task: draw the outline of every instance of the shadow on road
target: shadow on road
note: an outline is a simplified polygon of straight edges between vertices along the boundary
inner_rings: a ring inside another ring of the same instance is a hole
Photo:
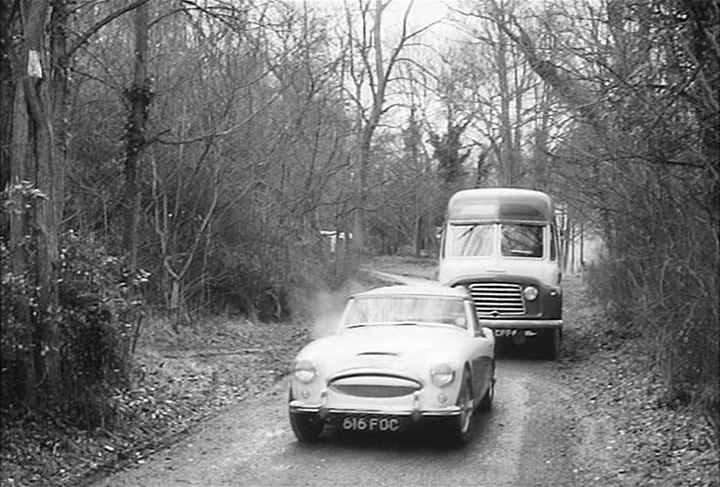
[[[534,361],[545,361],[549,360],[548,355],[547,344],[539,337],[532,337],[527,339],[525,343],[521,345],[517,345],[507,338],[496,338],[496,359],[508,359]]]
[[[424,425],[419,425],[404,433],[364,433],[343,431],[328,426],[318,443],[310,444],[296,443],[295,447],[301,450],[320,452],[327,450],[333,450],[339,447],[356,450],[372,450],[380,452],[386,450],[395,454],[399,452],[426,452],[457,451],[459,448],[448,443],[446,439],[437,434],[437,428]],[[487,412],[477,411],[474,418],[470,443],[480,442],[486,434],[493,415],[493,411]]]

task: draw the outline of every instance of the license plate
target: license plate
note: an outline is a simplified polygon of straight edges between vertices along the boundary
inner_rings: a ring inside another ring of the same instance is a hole
[[[369,432],[396,432],[400,431],[402,424],[401,418],[392,416],[368,415],[346,415],[341,418],[340,425],[342,429],[346,431]]]
[[[496,329],[495,328],[494,333],[496,337],[510,337],[515,336],[518,332],[518,330],[514,329]]]

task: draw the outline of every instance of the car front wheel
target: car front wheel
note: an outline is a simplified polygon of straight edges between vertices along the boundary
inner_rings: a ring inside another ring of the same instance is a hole
[[[294,433],[298,441],[306,443],[316,442],[321,434],[324,426],[324,423],[315,414],[311,413],[294,412],[290,411],[290,422]]]
[[[448,433],[448,438],[453,446],[464,446],[469,442],[471,435],[474,419],[474,403],[472,395],[472,380],[467,370],[463,374],[460,391],[458,395],[457,404],[461,409],[460,414],[452,419]]]
[[[490,383],[485,394],[481,400],[479,405],[479,409],[484,412],[491,411],[494,398],[495,378],[493,377],[490,381]]]

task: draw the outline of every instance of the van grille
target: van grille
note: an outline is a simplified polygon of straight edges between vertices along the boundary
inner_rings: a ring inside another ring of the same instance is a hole
[[[468,289],[474,301],[478,317],[499,317],[524,315],[526,311],[520,285],[508,283],[496,283],[476,283],[468,285]]]

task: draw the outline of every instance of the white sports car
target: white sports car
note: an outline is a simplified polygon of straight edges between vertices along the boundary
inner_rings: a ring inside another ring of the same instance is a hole
[[[327,423],[346,431],[379,432],[399,432],[424,422],[437,424],[453,443],[463,445],[469,440],[475,409],[490,409],[493,400],[495,379],[494,336],[491,329],[479,327],[472,298],[465,289],[430,285],[426,286],[389,286],[354,295],[349,299],[336,334],[313,341],[299,352],[292,369],[289,404],[290,423],[298,441],[309,442],[317,440]]]

